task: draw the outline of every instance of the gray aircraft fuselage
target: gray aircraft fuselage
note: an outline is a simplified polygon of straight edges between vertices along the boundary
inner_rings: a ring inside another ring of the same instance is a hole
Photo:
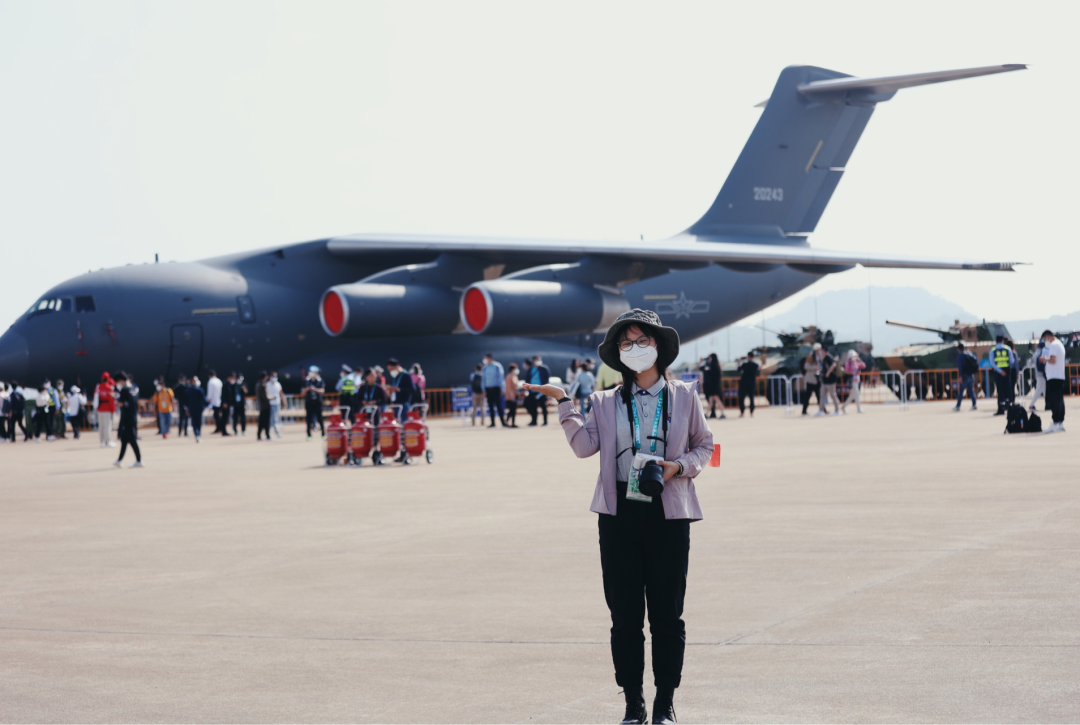
[[[432,388],[464,384],[484,353],[490,351],[505,365],[540,353],[555,375],[560,375],[572,358],[594,357],[602,335],[588,334],[533,338],[473,336],[469,333],[356,340],[329,337],[317,317],[320,298],[327,286],[354,281],[402,261],[389,258],[375,267],[350,264],[328,254],[322,241],[194,262],[133,265],[90,272],[53,287],[41,299],[70,299],[69,310],[21,315],[5,334],[0,349],[0,379],[36,386],[44,378],[93,385],[104,371],[126,370],[141,382],[144,392],[156,376],[200,375],[205,381],[207,369],[242,372],[250,381],[259,370],[276,370],[295,388],[303,368],[315,364],[333,379],[344,362],[354,367],[381,364],[393,356],[406,365],[420,363]],[[820,276],[783,267],[758,273],[737,272],[712,264],[702,269],[672,272],[624,287],[629,306],[657,310],[684,340],[696,338],[748,316],[814,283]],[[94,311],[75,311],[74,299],[92,297]]]

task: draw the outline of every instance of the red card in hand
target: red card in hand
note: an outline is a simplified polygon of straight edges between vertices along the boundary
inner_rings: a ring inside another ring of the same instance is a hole
[[[712,467],[719,467],[721,462],[721,448],[720,444],[714,444],[714,450],[712,456],[708,465]]]

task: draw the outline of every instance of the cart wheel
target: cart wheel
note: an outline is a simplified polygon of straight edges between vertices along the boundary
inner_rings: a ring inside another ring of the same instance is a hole
[[[375,451],[372,455],[373,464],[377,466],[382,465],[383,457],[380,451]]]
[[[406,454],[402,457],[401,462],[404,465],[411,465],[412,461],[412,458]]]
[[[334,459],[330,456],[328,454],[325,458],[325,465],[328,466],[333,466],[335,463]]]
[[[425,454],[425,457],[428,464],[433,463],[434,456],[432,450],[428,449]]]

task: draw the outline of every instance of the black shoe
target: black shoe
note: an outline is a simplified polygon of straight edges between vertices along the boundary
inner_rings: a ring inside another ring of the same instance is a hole
[[[995,413],[994,416],[998,416],[1005,415],[1005,411],[999,411]]]
[[[676,722],[676,718],[673,703],[674,688],[659,688],[658,686],[653,706],[652,713],[652,723],[657,724],[668,724]]]
[[[493,423],[487,426],[487,427],[491,428],[495,428],[497,426]]]
[[[626,701],[626,706],[624,718],[619,725],[643,725],[648,722],[648,714],[644,697],[641,689],[628,689],[624,689],[624,694]]]

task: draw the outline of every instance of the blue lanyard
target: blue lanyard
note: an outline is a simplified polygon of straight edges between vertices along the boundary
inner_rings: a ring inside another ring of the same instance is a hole
[[[663,400],[664,392],[662,389],[657,396],[651,441],[650,452],[655,454],[660,423],[663,412]],[[632,397],[631,401],[633,414],[635,451],[642,448],[640,436],[640,424],[638,410],[636,402],[636,397]]]

